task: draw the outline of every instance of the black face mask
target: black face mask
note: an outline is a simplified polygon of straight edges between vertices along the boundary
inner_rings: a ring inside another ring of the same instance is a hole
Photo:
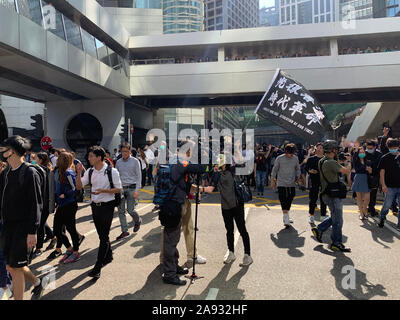
[[[8,149],[2,152],[0,152],[0,160],[3,162],[7,162],[7,161],[12,155],[12,153],[9,157],[5,157],[4,154],[5,153],[9,151],[11,149]]]

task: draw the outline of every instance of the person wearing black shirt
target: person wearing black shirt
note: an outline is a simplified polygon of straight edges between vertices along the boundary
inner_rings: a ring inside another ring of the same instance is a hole
[[[309,200],[310,200],[309,204],[310,224],[313,225],[314,223],[314,215],[317,204],[318,197],[320,198],[321,216],[326,216],[326,211],[327,207],[325,203],[323,202],[322,197],[319,193],[321,183],[320,178],[320,174],[318,165],[319,161],[323,158],[324,155],[323,144],[319,142],[316,146],[316,154],[308,158],[305,167],[306,172],[310,175],[311,185],[309,193]]]
[[[264,194],[264,190],[265,180],[267,176],[267,164],[269,155],[270,153],[271,147],[271,145],[266,153],[263,152],[263,149],[259,149],[255,160],[254,172],[254,176],[256,179],[257,191],[259,196],[263,196]]]
[[[376,150],[376,145],[374,141],[368,140],[366,146],[366,155],[365,160],[367,165],[372,168],[372,173],[370,176],[370,186],[371,191],[370,196],[370,201],[368,207],[368,212],[372,217],[377,215],[375,208],[376,202],[376,198],[379,185],[379,172],[378,168],[379,162],[382,156],[382,153]]]
[[[185,202],[188,192],[186,178],[188,174],[201,174],[206,172],[206,165],[191,164],[185,159],[187,158],[186,153],[181,152],[179,155],[172,158],[170,164],[172,164],[171,169],[171,179],[176,186],[169,200],[164,205],[160,206],[160,215],[168,211],[178,212],[180,217],[185,206]],[[179,224],[175,227],[168,227],[164,226],[163,239],[163,276],[162,278],[164,283],[175,285],[186,285],[186,280],[179,279],[179,275],[183,275],[188,273],[188,270],[183,268],[178,265],[179,261],[179,253],[177,247],[180,239],[182,223],[182,219],[180,219]],[[189,191],[195,192],[194,187]],[[179,149],[182,150],[182,145]]]
[[[383,155],[387,154],[389,151],[387,144],[388,139],[392,137],[391,128],[387,125],[386,124],[383,128],[383,135],[378,137],[378,144],[380,151],[382,154]]]
[[[387,146],[390,152],[386,154],[381,158],[379,165],[381,185],[382,185],[382,189],[385,194],[385,198],[383,206],[381,212],[379,227],[383,228],[386,218],[386,216],[389,210],[393,203],[397,199],[400,203],[400,163],[399,159],[400,151],[400,141],[396,139],[389,138],[387,142]],[[397,226],[400,230],[400,218],[399,218]]]
[[[7,269],[12,276],[14,289],[13,292],[16,300],[22,300],[25,289],[25,279],[34,285],[32,292],[32,300],[36,300],[41,298],[45,285],[42,285],[43,279],[39,279],[32,273],[28,267],[31,254],[37,242],[37,238],[36,234],[40,223],[41,211],[41,194],[40,177],[37,171],[24,163],[24,153],[31,148],[29,141],[19,136],[12,136],[4,141],[0,149],[2,161],[7,162],[9,166],[1,173],[0,180],[0,189],[1,217],[3,224],[3,232],[1,240],[1,244],[5,259],[7,262]],[[24,180],[20,181],[21,173],[24,170],[23,176]],[[21,195],[23,195],[23,201],[21,201]]]

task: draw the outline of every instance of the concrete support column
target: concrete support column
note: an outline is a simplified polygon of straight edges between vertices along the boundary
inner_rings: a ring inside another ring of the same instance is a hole
[[[67,101],[50,102],[46,103],[47,114],[46,121],[47,133],[53,141],[53,147],[64,148],[71,150],[67,143],[66,135],[66,131],[71,120],[80,113],[88,113],[95,117],[101,124],[103,133],[103,138],[100,144],[110,150],[119,147],[121,140],[119,133],[121,133],[122,125],[125,121],[125,105],[123,99],[103,99],[99,100],[89,100]]]
[[[224,62],[225,60],[225,47],[222,46],[218,48],[218,62]]]
[[[338,44],[338,40],[336,39],[331,39],[330,42],[330,52],[331,56],[337,57],[339,54]]]

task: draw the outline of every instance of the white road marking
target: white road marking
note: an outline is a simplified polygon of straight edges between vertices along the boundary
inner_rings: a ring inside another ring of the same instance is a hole
[[[216,300],[217,294],[218,296],[219,289],[217,288],[210,288],[209,292],[206,298],[204,299],[207,300]]]
[[[94,233],[96,233],[96,229],[94,229],[84,234],[85,238],[86,237]],[[153,205],[154,204],[149,204],[145,206],[136,210],[136,211],[140,211],[143,210],[148,207]],[[112,224],[117,223],[115,222],[119,221],[119,218],[115,218],[114,220],[113,218]]]
[[[400,232],[391,226],[386,222],[385,222],[384,226],[391,231],[400,237]],[[380,220],[379,218],[373,217],[373,219],[377,222],[381,221]]]

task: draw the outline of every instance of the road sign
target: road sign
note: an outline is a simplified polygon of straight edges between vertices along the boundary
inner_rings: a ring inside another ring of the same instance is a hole
[[[46,136],[41,139],[41,146],[44,151],[46,151],[52,147],[52,141],[50,137]]]

